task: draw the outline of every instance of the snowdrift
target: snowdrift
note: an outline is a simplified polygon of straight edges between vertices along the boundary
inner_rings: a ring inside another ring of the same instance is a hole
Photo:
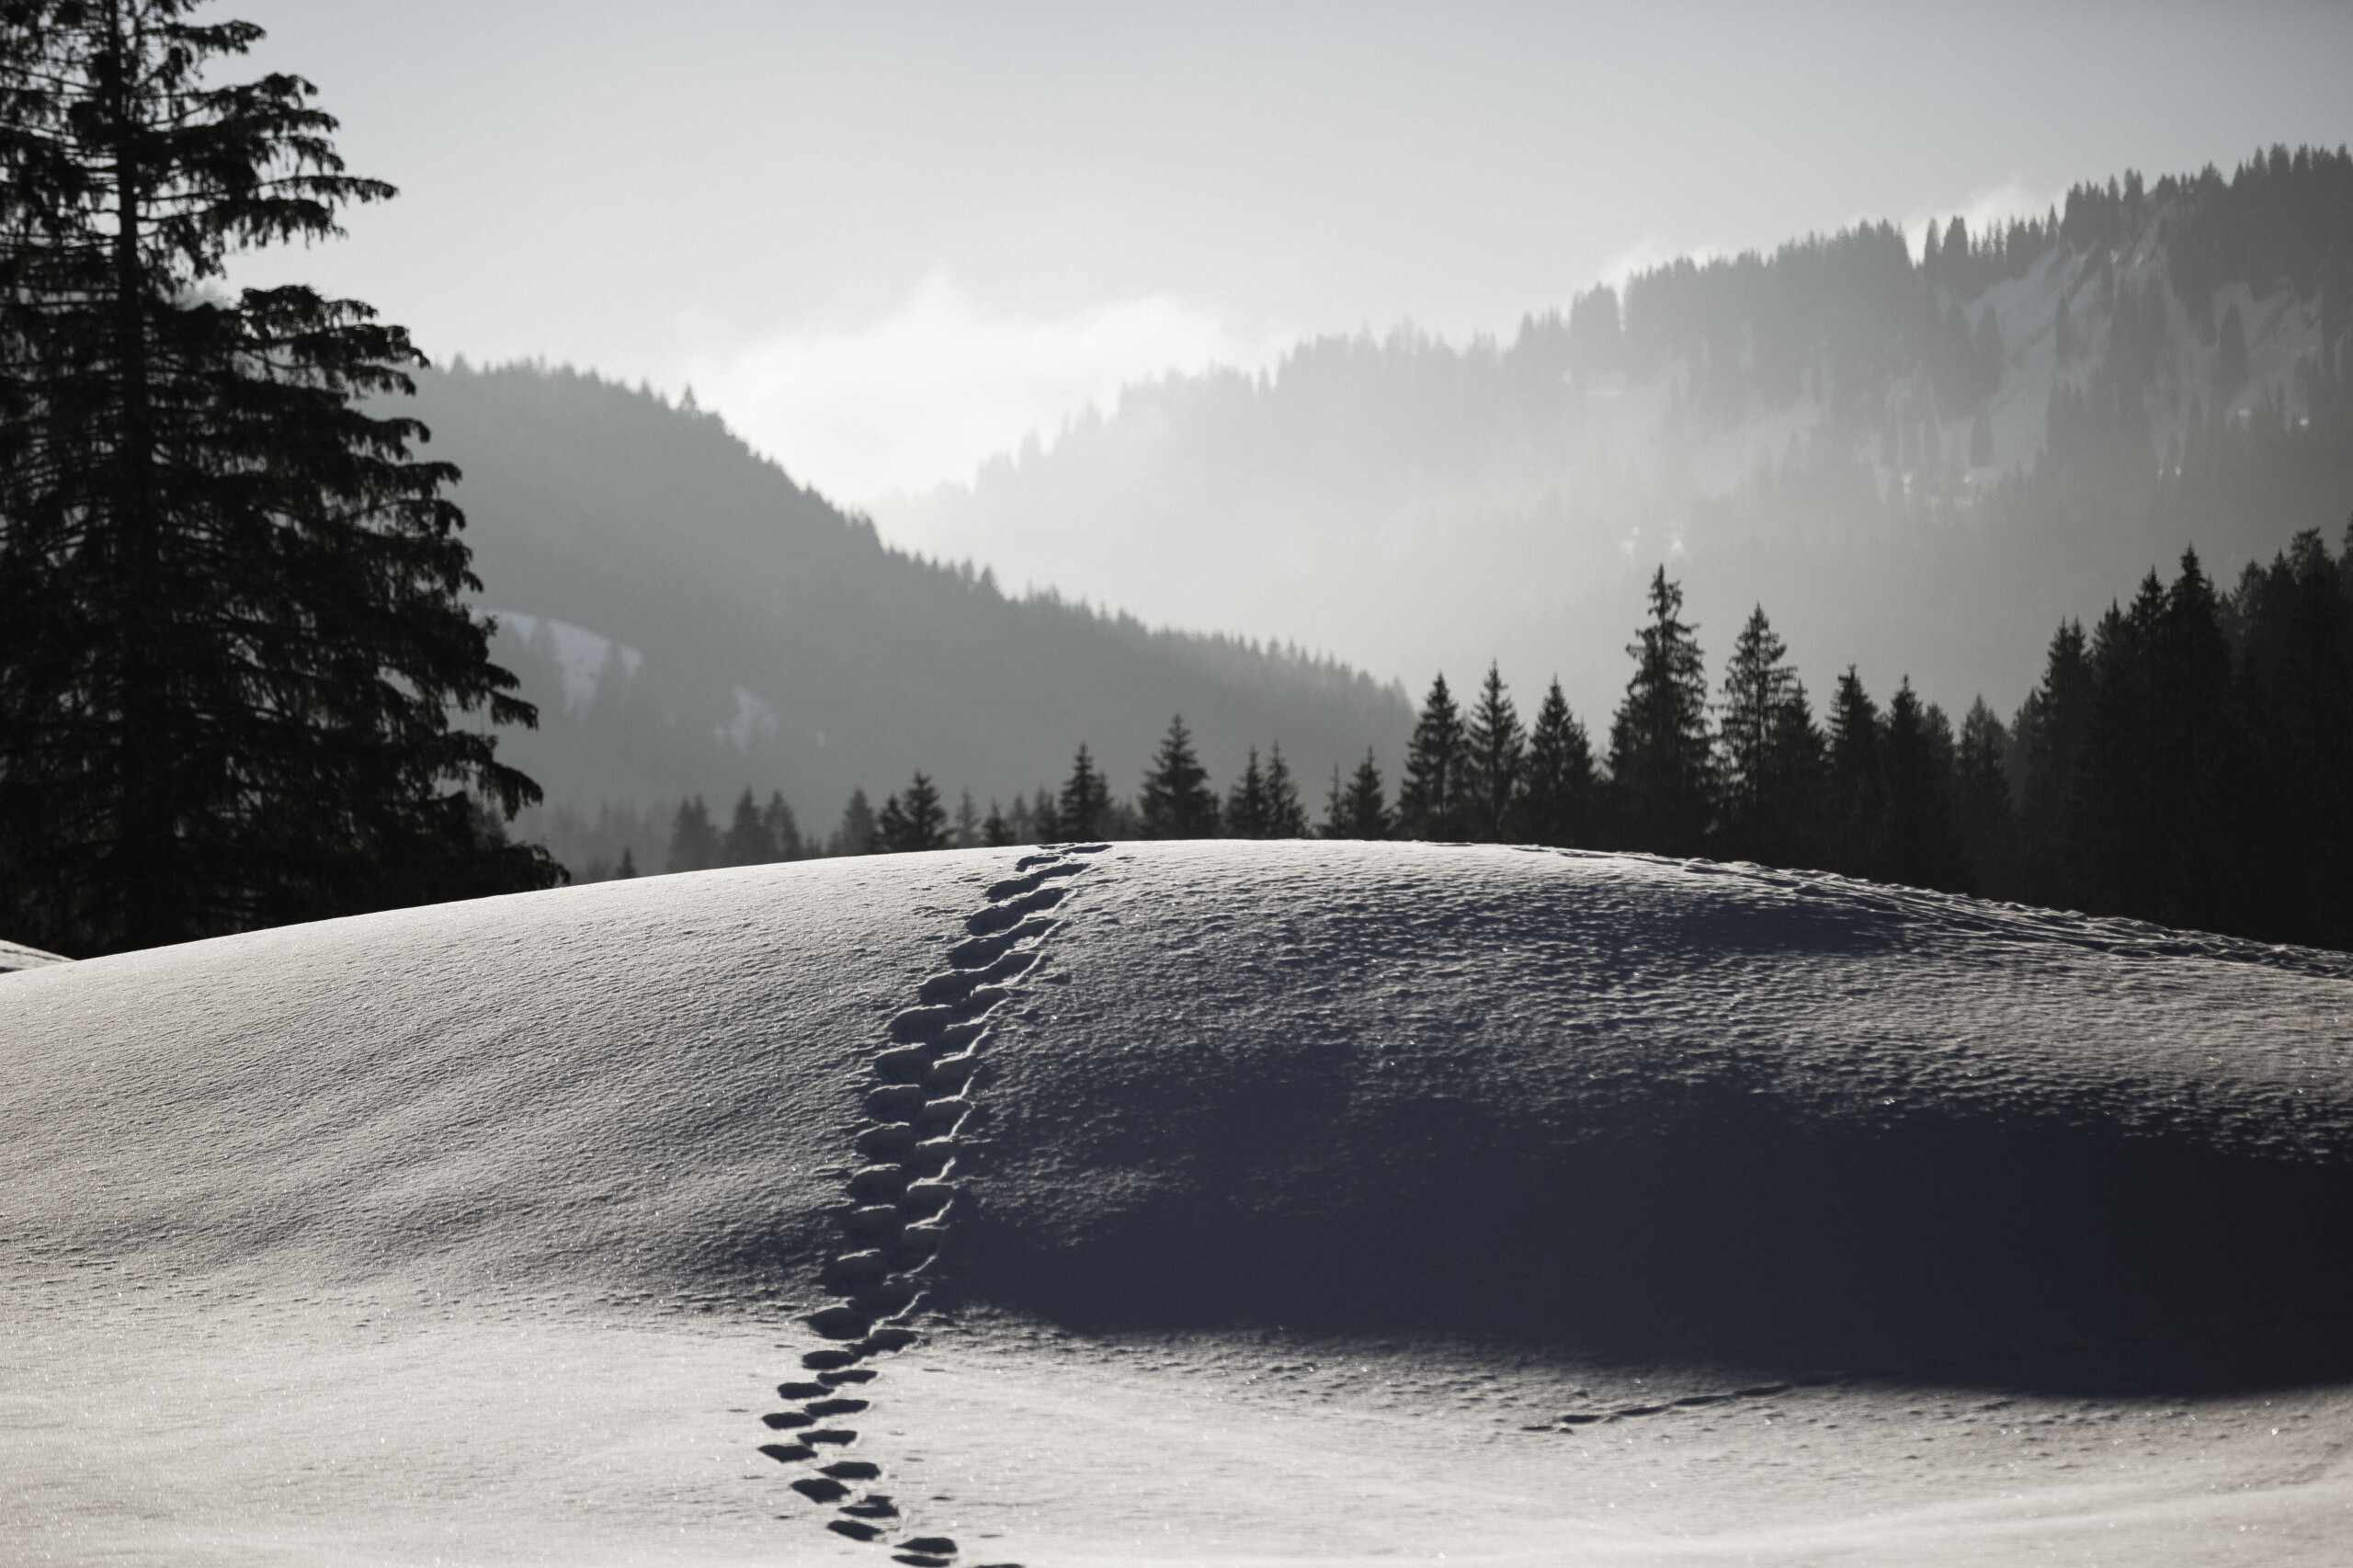
[[[0,1208],[21,1256],[135,1259],[142,1268],[349,1286],[390,1279],[569,1290],[611,1302],[686,1297],[781,1322],[812,1315],[855,1357],[869,1331],[1000,1309],[1091,1332],[1261,1329],[1346,1335],[1432,1335],[1792,1374],[1935,1366],[1967,1380],[2044,1346],[2303,1321],[2346,1301],[2353,1217],[2353,961],[1749,867],[1488,847],[1223,843],[951,854],[747,869],[388,914],[12,974],[0,982]],[[2353,1355],[2317,1365],[2206,1368],[2199,1377],[2344,1377]]]

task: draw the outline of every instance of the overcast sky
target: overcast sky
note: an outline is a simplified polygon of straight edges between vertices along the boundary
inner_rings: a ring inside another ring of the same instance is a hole
[[[1521,316],[1651,258],[1747,248],[1863,219],[2040,210],[2078,179],[2231,165],[2264,142],[2353,142],[2353,6],[1757,6],[866,4],[801,7],[770,0],[239,0],[218,9],[270,28],[256,62],[313,79],[353,170],[397,183],[399,201],[350,215],[350,240],[259,266],[371,301],[438,358],[545,357],[697,396],[799,475],[847,502],[966,476],[979,460],[1165,366],[1264,362],[1298,335],[1413,323],[1450,336],[1510,332]]]

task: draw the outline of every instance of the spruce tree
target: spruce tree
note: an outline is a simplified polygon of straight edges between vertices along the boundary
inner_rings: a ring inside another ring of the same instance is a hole
[[[949,820],[937,788],[925,773],[917,771],[905,790],[889,797],[875,819],[870,847],[872,853],[906,853],[937,850],[949,846]]]
[[[1087,747],[1082,743],[1074,757],[1073,769],[1057,802],[1040,790],[1039,803],[1040,840],[1072,841],[1096,837],[1109,805],[1108,787],[1094,766]]]
[[[1722,801],[1721,846],[1726,858],[1787,865],[1798,857],[1798,835],[1787,813],[1795,801],[1789,775],[1806,759],[1783,754],[1792,743],[1803,748],[1805,727],[1790,723],[1790,710],[1803,706],[1806,695],[1793,665],[1786,661],[1787,648],[1758,605],[1738,636],[1722,687],[1717,738],[1718,766]]]
[[[1309,818],[1278,741],[1271,744],[1265,777],[1265,791],[1267,802],[1266,838],[1298,838],[1309,835]]]
[[[717,863],[728,866],[745,866],[774,862],[781,858],[775,837],[757,805],[751,789],[745,788],[735,805],[731,824],[722,842]]]
[[[720,839],[703,800],[699,795],[682,800],[676,814],[665,868],[671,873],[691,872],[710,869],[720,864]]]
[[[1880,717],[1877,706],[1861,684],[1852,665],[1839,678],[1832,705],[1828,763],[1829,779],[1824,858],[1829,868],[1850,876],[1876,878],[1881,875],[1881,833],[1883,820],[1883,794],[1880,752]]]
[[[480,831],[477,794],[508,815],[540,796],[531,779],[496,760],[489,725],[535,722],[463,597],[477,590],[446,464],[413,460],[415,421],[368,413],[366,399],[414,391],[405,370],[423,357],[366,306],[295,285],[228,292],[221,284],[232,255],[271,244],[333,238],[339,209],[389,199],[392,187],[346,175],[309,83],[284,74],[219,86],[204,72],[261,39],[250,23],[191,24],[194,0],[23,0],[0,14],[0,921],[14,937],[77,955],[135,948],[295,920],[551,884],[563,873],[540,847],[498,843]]]
[[[1571,712],[1556,676],[1549,687],[1529,739],[1524,787],[1517,801],[1514,836],[1522,842],[1563,847],[1590,846],[1595,843],[1596,778],[1589,738],[1584,725]]]
[[[2018,804],[2018,897],[2035,903],[2067,908],[2076,903],[2072,807],[2090,714],[2094,680],[2086,635],[2079,621],[2063,621],[2048,645],[2043,678],[2021,706],[2013,725],[2013,764]]]
[[[996,800],[993,798],[981,831],[981,844],[988,847],[1007,847],[1018,843],[1013,825],[1000,808]]]
[[[969,790],[963,790],[961,795],[951,836],[952,846],[959,848],[978,847],[982,841],[979,817],[973,798]]]
[[[1922,705],[1906,676],[1892,699],[1880,736],[1884,819],[1880,835],[1881,876],[1901,884],[1953,892],[1969,892],[1970,881],[1951,794],[1954,767],[1950,724],[1934,705]]]
[[[826,852],[835,857],[864,855],[871,852],[876,828],[875,814],[862,788],[854,788],[839,822],[827,842]]]
[[[1385,802],[1382,778],[1369,746],[1364,759],[1344,787],[1336,766],[1331,807],[1323,834],[1326,837],[1379,841],[1396,836],[1397,825]]]
[[[1649,590],[1651,619],[1627,651],[1638,665],[1612,722],[1610,761],[1618,837],[1622,846],[1672,856],[1691,856],[1703,853],[1713,812],[1713,770],[1707,721],[1705,666],[1693,627],[1680,621],[1683,596],[1680,586],[1665,578],[1663,566],[1656,570]]]
[[[772,791],[771,798],[762,813],[762,824],[776,849],[776,858],[783,860],[800,859],[808,852],[801,835],[793,812],[779,791]]]
[[[1467,836],[1477,842],[1501,842],[1515,836],[1514,800],[1521,787],[1527,750],[1527,737],[1516,710],[1501,680],[1498,667],[1493,662],[1465,730],[1466,765],[1464,768]]]
[[[1208,774],[1196,756],[1180,714],[1174,717],[1153,763],[1142,780],[1142,828],[1147,838],[1199,838],[1214,836],[1218,830],[1218,801],[1208,782]]]
[[[1248,749],[1245,770],[1230,790],[1223,814],[1223,828],[1230,836],[1255,840],[1272,836],[1268,830],[1270,813],[1265,777],[1260,768],[1257,753],[1254,745]]]
[[[1397,834],[1410,839],[1453,841],[1465,837],[1470,790],[1468,747],[1464,725],[1441,673],[1434,678],[1410,742],[1394,824]]]
[[[1980,696],[1965,716],[1959,737],[1955,768],[1956,802],[1964,849],[1972,871],[1974,890],[1983,896],[2009,900],[2018,897],[2017,824],[2009,778],[2009,737],[2004,725]]]

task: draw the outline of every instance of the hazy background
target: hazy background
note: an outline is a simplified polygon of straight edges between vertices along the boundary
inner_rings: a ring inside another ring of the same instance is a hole
[[[403,187],[400,201],[351,218],[352,239],[282,265],[378,305],[437,356],[543,357],[697,396],[801,480],[850,505],[950,480],[1140,375],[1214,361],[1259,366],[1296,336],[1411,322],[1449,338],[1495,331],[1639,263],[1771,244],[1863,219],[2040,210],[2077,179],[2231,165],[2260,145],[2353,140],[2353,9],[2340,6],[1756,6],[790,5],[263,0],[225,8],[271,29],[261,59],[316,81],[353,168]]]

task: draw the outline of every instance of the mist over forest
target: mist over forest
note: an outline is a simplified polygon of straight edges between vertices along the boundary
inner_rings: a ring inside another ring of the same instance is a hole
[[[2015,706],[2035,679],[2049,631],[2063,617],[2091,617],[2192,545],[2223,581],[2312,528],[2334,537],[2353,507],[2353,414],[2343,356],[2353,281],[2353,163],[2343,152],[2271,150],[2226,175],[2105,177],[2077,185],[2052,212],[1972,232],[1961,219],[1932,226],[1922,247],[1882,222],[1706,263],[1679,259],[1528,315],[1510,339],[1450,343],[1411,329],[1311,338],[1263,376],[1217,370],[1131,387],[1111,409],[987,465],[972,484],[876,505],[881,529],[1174,624],[1290,638],[1417,689],[1438,669],[1467,683],[1494,658],[1524,688],[1558,676],[1579,712],[1605,712],[1626,680],[1625,645],[1646,577],[1662,562],[1681,578],[1703,639],[1719,649],[1761,601],[1816,690],[1852,663],[1881,689],[1904,676],[1949,705]]]

